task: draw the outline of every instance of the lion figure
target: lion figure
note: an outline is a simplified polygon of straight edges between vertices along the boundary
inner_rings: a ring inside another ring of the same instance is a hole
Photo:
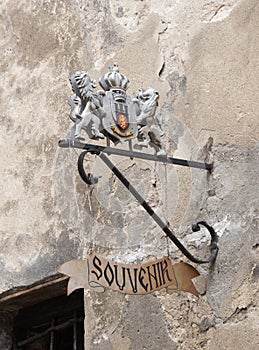
[[[138,136],[138,147],[146,147],[149,145],[155,149],[157,155],[161,156],[165,156],[166,154],[164,147],[162,143],[161,138],[162,133],[160,128],[155,118],[155,115],[158,104],[159,94],[156,90],[152,88],[146,89],[140,89],[134,100],[136,108],[137,116],[137,123],[139,127]]]
[[[101,119],[105,114],[102,108],[102,99],[103,91],[95,91],[96,85],[95,80],[92,80],[87,73],[83,71],[79,71],[74,74],[70,77],[70,81],[72,88],[72,90],[75,96],[72,98],[70,97],[68,102],[71,108],[70,113],[70,119],[75,123],[71,130],[71,135],[69,136],[73,139],[84,139],[81,133],[82,129],[88,132],[88,127],[90,127],[92,135],[96,138],[103,138],[105,137],[100,130]]]

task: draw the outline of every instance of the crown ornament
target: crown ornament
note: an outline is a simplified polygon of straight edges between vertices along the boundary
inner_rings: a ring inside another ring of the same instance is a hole
[[[117,64],[113,64],[115,65],[109,67],[109,71],[99,79],[99,83],[102,88],[106,91],[111,91],[115,100],[116,101],[121,102],[125,102],[126,100],[126,91],[129,87],[130,86],[130,82],[128,78],[124,75],[119,72],[119,69]]]

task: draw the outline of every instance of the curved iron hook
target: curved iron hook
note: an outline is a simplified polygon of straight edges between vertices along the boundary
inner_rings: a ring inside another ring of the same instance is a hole
[[[204,221],[200,221],[193,225],[192,226],[192,231],[195,232],[200,231],[200,225],[204,226],[209,232],[211,236],[211,244],[210,242],[211,255],[208,259],[207,262],[211,262],[215,260],[217,256],[218,252],[219,249],[217,244],[218,242],[218,236],[213,227],[208,224]]]
[[[86,174],[83,167],[83,163],[85,155],[89,152],[93,154],[98,154],[103,161],[118,178],[137,200],[147,212],[166,234],[171,240],[188,259],[194,263],[201,264],[213,262],[216,258],[218,253],[218,248],[217,244],[218,240],[218,236],[212,226],[208,225],[205,221],[200,221],[191,227],[194,233],[200,230],[200,225],[204,226],[209,232],[211,236],[211,241],[210,246],[211,254],[208,259],[202,260],[194,257],[176,237],[170,229],[153,210],[145,200],[119,170],[110,160],[105,154],[100,152],[93,148],[86,151],[82,152],[78,159],[78,167],[79,173],[83,181],[90,185],[94,184],[98,182],[98,177],[94,177],[91,173]]]
[[[81,153],[78,159],[78,171],[83,181],[89,185],[92,185],[97,183],[100,177],[94,177],[92,173],[90,173],[86,174],[83,164],[84,160],[85,157],[88,152],[89,151],[85,151]],[[93,153],[92,151],[91,153]]]

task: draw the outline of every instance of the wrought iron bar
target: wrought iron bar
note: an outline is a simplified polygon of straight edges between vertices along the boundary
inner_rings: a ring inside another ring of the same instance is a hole
[[[216,233],[213,228],[204,221],[201,221],[192,227],[193,231],[198,231],[201,227],[198,225],[203,225],[209,232],[211,236],[211,242],[210,246],[211,254],[208,259],[203,260],[194,257],[183,245],[176,237],[165,222],[159,217],[144,199],[133,186],[119,170],[110,160],[104,153],[95,151],[94,154],[98,154],[103,161],[118,178],[131,193],[147,212],[166,234],[171,240],[189,260],[195,263],[200,264],[208,263],[212,262],[216,259],[218,251],[217,240],[218,242],[218,237]],[[91,174],[86,174],[84,170],[83,163],[85,155],[89,152],[93,153],[91,149],[89,151],[85,151],[80,154],[78,161],[78,167],[79,173],[82,179],[88,184],[92,184],[93,176],[91,179]]]
[[[50,333],[50,350],[55,350],[55,330],[53,329]],[[54,327],[55,325],[55,319],[53,319],[51,323],[51,326]]]
[[[82,149],[94,154],[97,154],[101,152],[109,154],[124,156],[126,157],[143,159],[152,161],[165,163],[169,163],[177,165],[190,167],[212,171],[214,165],[207,163],[181,159],[180,158],[176,158],[164,156],[158,156],[146,153],[124,150],[117,148],[108,147],[92,144],[86,144],[79,141],[66,139],[66,140],[59,140],[59,146],[63,148],[70,148],[68,147]]]
[[[73,350],[77,350],[77,340],[78,332],[76,318],[77,320],[77,313],[75,310],[74,315],[73,331]]]

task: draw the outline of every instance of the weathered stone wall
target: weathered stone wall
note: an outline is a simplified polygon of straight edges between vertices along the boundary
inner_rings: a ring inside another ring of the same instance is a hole
[[[102,295],[86,290],[86,349],[209,349],[259,349],[258,276],[259,239],[258,234],[258,110],[259,5],[257,0],[173,1],[55,0],[3,1],[0,5],[1,90],[1,154],[2,174],[1,178],[0,293],[24,285],[28,285],[56,273],[59,264],[72,259],[86,257],[91,249],[115,260],[132,263],[169,254],[172,259],[184,259],[180,252],[164,238],[160,230],[96,157],[89,158],[89,170],[102,177],[96,186],[87,188],[77,174],[76,165],[77,153],[73,150],[58,149],[58,140],[66,135],[71,125],[68,116],[67,96],[71,93],[68,76],[78,70],[87,70],[95,80],[106,71],[108,66],[116,62],[131,81],[130,95],[140,87],[155,87],[160,93],[160,105],[157,115],[164,125],[164,142],[170,155],[189,159],[215,162],[211,176],[200,170],[193,170],[113,157],[113,161],[132,181],[162,217],[169,221],[177,236],[196,254],[205,256],[207,252],[208,238],[205,232],[191,234],[191,224],[204,219],[215,228],[220,237],[219,243],[220,251],[214,266],[197,266],[201,274],[196,283],[201,295],[199,300],[187,294],[167,294],[163,291],[149,296],[127,296],[107,291]],[[0,333],[0,349],[8,348],[9,332],[4,325]]]

